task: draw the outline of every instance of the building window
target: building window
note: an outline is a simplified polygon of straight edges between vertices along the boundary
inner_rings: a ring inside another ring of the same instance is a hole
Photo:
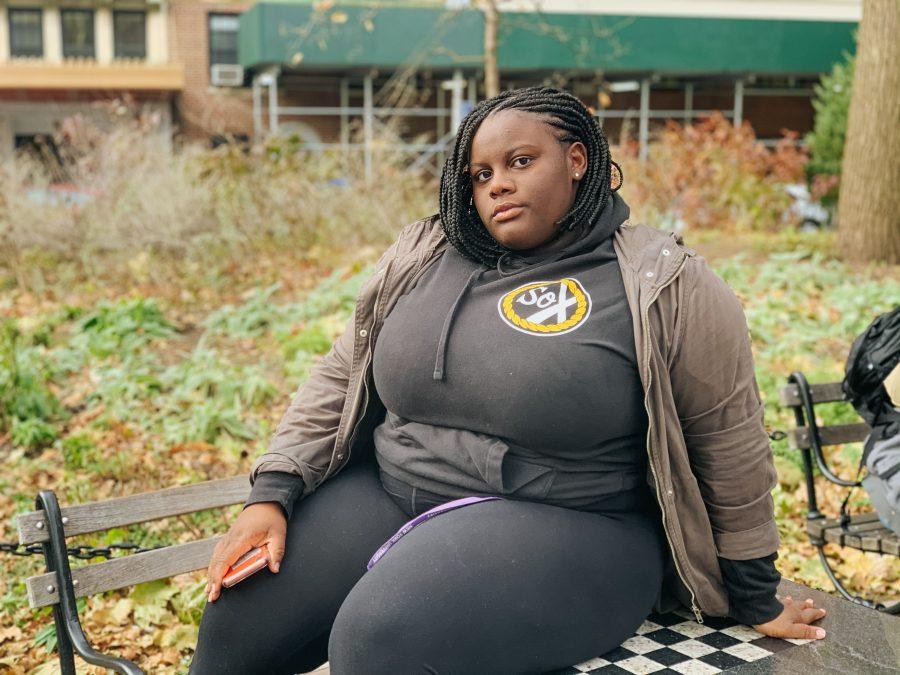
[[[114,48],[115,58],[134,59],[145,59],[147,46],[146,31],[146,13],[142,11],[113,11]]]
[[[210,51],[209,58],[210,66],[221,64],[233,65],[238,63],[238,35],[239,17],[235,14],[210,14],[208,18],[209,24],[209,43]]]
[[[14,134],[14,148],[17,153],[29,157],[42,165],[50,177],[52,183],[62,183],[71,182],[72,178],[66,168],[60,151],[52,134]],[[37,197],[52,200],[58,200],[59,196],[48,190],[37,189]]]
[[[93,59],[95,55],[94,26],[94,11],[89,9],[62,9],[60,13],[61,17],[63,57],[67,58],[80,57]]]
[[[42,10],[38,8],[19,9],[15,8],[8,8],[10,55],[14,57],[43,57]]]

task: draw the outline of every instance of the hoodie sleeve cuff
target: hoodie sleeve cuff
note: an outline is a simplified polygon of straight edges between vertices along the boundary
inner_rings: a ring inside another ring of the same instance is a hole
[[[283,509],[288,520],[291,518],[294,503],[302,492],[304,483],[301,477],[290,473],[273,471],[260,473],[254,482],[244,508],[254,503],[267,502],[274,502],[279,504]]]
[[[732,560],[724,558],[719,559],[724,581],[729,597],[729,616],[740,623],[747,625],[758,625],[773,620],[783,611],[783,603],[775,596],[781,576],[774,564],[778,554],[774,553],[767,556],[746,560]]]

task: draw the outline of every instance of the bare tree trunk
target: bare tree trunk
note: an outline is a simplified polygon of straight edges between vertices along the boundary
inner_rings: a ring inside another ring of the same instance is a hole
[[[497,60],[497,36],[499,20],[499,14],[496,0],[480,0],[480,6],[485,18],[484,47],[485,98],[490,98],[500,93],[499,74]]]
[[[863,11],[859,30],[854,79],[843,158],[838,209],[840,246],[843,256],[851,260],[866,261],[877,260],[900,264],[900,38],[900,2],[896,0],[863,0]]]

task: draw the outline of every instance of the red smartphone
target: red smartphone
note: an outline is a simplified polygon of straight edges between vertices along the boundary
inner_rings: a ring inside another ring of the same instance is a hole
[[[256,547],[243,554],[228,568],[222,582],[223,587],[227,588],[232,586],[264,568],[268,566],[269,559],[266,547]]]

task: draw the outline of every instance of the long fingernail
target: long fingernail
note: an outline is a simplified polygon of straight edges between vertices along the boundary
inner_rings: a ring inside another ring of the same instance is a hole
[[[819,628],[817,628],[815,633],[816,637],[820,639],[825,637],[827,632],[823,629]]]

